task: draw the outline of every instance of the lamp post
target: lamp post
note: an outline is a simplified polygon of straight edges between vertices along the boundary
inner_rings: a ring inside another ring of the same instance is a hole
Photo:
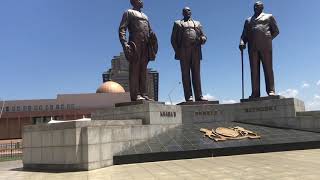
[[[1,119],[4,107],[5,103],[5,100],[3,100],[0,98],[2,101],[2,106],[0,112],[0,119]]]
[[[175,88],[174,86],[172,89],[169,93],[168,95],[170,102],[171,106],[172,104],[172,102],[171,95],[176,88],[182,83],[180,81],[177,86],[176,84]]]

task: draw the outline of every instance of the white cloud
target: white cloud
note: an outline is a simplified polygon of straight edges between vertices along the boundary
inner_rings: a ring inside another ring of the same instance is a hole
[[[320,79],[316,84],[316,85],[320,86]]]
[[[209,94],[207,94],[203,96],[204,98],[210,101],[212,101],[216,100],[216,97]]]
[[[310,86],[310,84],[308,83],[303,83],[301,87],[304,88],[309,88]]]
[[[298,96],[299,92],[298,90],[294,89],[288,89],[286,90],[281,92],[278,94],[287,98],[296,98]]]
[[[315,93],[313,100],[310,102],[306,103],[306,109],[310,111],[319,110],[320,110],[320,96],[316,94]]]
[[[170,101],[166,101],[165,104],[168,105],[174,105],[178,104],[182,102],[185,102],[185,100],[183,99],[179,100],[173,100],[172,103]]]
[[[223,99],[222,104],[234,104],[238,102],[235,100],[224,100]]]

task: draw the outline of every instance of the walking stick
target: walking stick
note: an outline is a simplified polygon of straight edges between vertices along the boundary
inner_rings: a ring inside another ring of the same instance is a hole
[[[242,75],[242,99],[244,99],[244,61],[243,58],[244,60],[243,55],[243,49],[241,49],[241,61]]]

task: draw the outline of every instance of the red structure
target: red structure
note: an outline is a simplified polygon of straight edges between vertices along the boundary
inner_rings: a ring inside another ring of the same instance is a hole
[[[84,116],[88,118],[91,118],[91,113],[99,109],[106,108],[114,106],[115,103],[126,102],[130,101],[130,95],[124,91],[122,87],[121,88],[113,82],[108,82],[99,87],[100,91],[98,93],[80,94],[69,94],[57,95],[56,99],[25,100],[4,101],[3,112],[0,118],[0,140],[11,139],[20,139],[23,126],[32,124],[45,123],[50,121],[51,117],[56,120],[71,120],[80,119]],[[3,102],[0,102],[0,112],[2,107]],[[105,91],[101,91],[101,89],[105,89]],[[102,87],[107,86],[109,87]]]

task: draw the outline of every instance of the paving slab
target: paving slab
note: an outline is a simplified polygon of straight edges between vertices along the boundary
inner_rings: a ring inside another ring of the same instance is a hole
[[[276,128],[254,125],[231,122],[217,122],[213,123],[183,124],[148,140],[140,143],[116,154],[113,158],[114,164],[119,164],[136,163],[169,160],[184,159],[206,157],[211,157],[246,154],[284,151],[293,150],[309,149],[320,148],[320,133],[310,132],[298,130]],[[261,136],[261,139],[253,139],[231,140],[219,142],[215,142],[208,138],[204,138],[203,133],[199,132],[201,128],[214,129],[220,127],[234,127],[239,126],[257,133]]]

